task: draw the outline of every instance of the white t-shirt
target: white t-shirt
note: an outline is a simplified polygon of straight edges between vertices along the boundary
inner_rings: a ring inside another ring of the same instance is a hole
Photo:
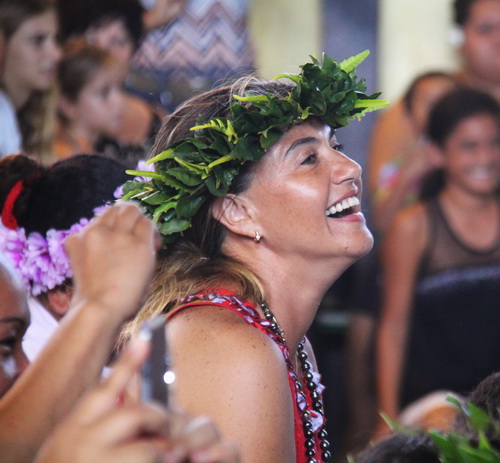
[[[33,362],[55,332],[59,325],[56,319],[33,297],[29,297],[28,300],[31,317],[31,323],[23,339],[23,349],[31,363]]]
[[[0,157],[10,154],[16,154],[22,151],[22,141],[15,109],[7,95],[2,91],[0,89]]]

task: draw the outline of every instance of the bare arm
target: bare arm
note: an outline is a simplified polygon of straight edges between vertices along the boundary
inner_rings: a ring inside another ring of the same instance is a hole
[[[81,394],[97,382],[103,366],[107,360],[122,323],[135,313],[151,278],[155,257],[156,230],[150,221],[146,219],[136,206],[129,204],[123,204],[110,208],[81,234],[72,236],[67,242],[67,250],[74,270],[74,294],[70,311],[45,349],[0,402],[0,451],[3,463],[18,462],[30,462],[43,441],[61,419],[72,407]]]
[[[377,342],[377,380],[379,404],[379,409],[394,419],[398,413],[399,392],[403,367],[404,354],[406,346],[414,285],[418,265],[427,241],[427,232],[424,208],[421,203],[400,212],[395,219],[386,238],[382,255],[383,279],[384,286],[383,304]]]
[[[242,463],[295,462],[293,406],[289,388],[287,372],[282,355],[277,346],[265,335],[242,320],[235,314],[225,309],[214,307],[199,307],[188,309],[176,315],[167,325],[167,332],[170,342],[176,376],[176,397],[182,408],[195,415],[206,414],[213,418],[224,439],[234,442],[239,450]]]
[[[380,116],[374,129],[370,145],[368,165],[368,178],[370,191],[373,198],[374,221],[378,231],[384,233],[395,215],[404,205],[413,188],[415,181],[419,180],[430,167],[423,145],[419,142],[401,101],[399,101]],[[391,163],[396,161],[402,162],[399,166],[394,167],[398,170],[393,183],[387,184],[382,179],[384,170]]]
[[[120,405],[118,399],[125,391],[127,386],[144,361],[149,347],[145,342],[135,339],[128,347],[113,369],[112,375],[83,398],[45,443],[37,456],[36,463],[154,463],[160,461],[167,461],[171,463],[191,462],[216,463],[237,463],[239,457],[231,445],[221,440],[212,422],[206,417],[191,419],[184,413],[173,413],[156,404],[128,403]]]

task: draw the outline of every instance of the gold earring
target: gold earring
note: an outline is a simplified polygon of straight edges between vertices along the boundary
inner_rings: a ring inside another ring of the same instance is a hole
[[[261,235],[260,232],[256,231],[255,234],[254,241],[257,243],[259,243],[261,239]]]

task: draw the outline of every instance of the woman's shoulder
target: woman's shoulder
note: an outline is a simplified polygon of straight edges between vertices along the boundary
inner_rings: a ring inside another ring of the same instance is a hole
[[[168,335],[172,342],[185,352],[199,349],[202,345],[204,352],[213,351],[215,356],[220,353],[224,356],[229,354],[244,357],[250,362],[254,356],[259,359],[263,355],[268,355],[282,357],[279,349],[274,341],[267,335],[250,323],[248,314],[239,314],[234,311],[219,305],[206,304],[190,306],[181,310],[168,320],[167,327]],[[251,344],[251,349],[247,348]]]
[[[395,215],[388,230],[386,242],[390,245],[390,243],[398,243],[403,246],[406,242],[415,248],[422,250],[426,245],[428,238],[428,219],[427,206],[425,202],[419,201],[402,209]]]
[[[235,442],[242,450],[242,454],[252,456],[251,461],[293,461],[293,454],[280,460],[280,455],[291,452],[290,441],[293,437],[293,403],[289,387],[288,370],[282,354],[276,343],[264,333],[254,327],[237,314],[225,308],[216,306],[191,306],[177,314],[167,324],[167,334],[171,348],[174,370],[176,374],[175,394],[177,402],[191,414],[206,414],[212,417],[225,437]]]
[[[408,232],[417,233],[421,231],[427,219],[427,210],[426,203],[418,200],[417,202],[405,207],[398,211],[394,218],[393,225]]]

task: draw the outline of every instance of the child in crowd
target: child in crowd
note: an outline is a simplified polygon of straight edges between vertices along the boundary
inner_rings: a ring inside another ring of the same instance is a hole
[[[121,86],[122,82],[119,63],[113,56],[103,49],[88,44],[82,40],[74,40],[65,44],[63,58],[59,64],[57,74],[60,91],[60,95],[58,104],[59,128],[55,140],[55,153],[57,158],[62,159],[73,155],[96,151],[96,144],[100,136],[113,134],[119,126],[123,109],[123,102]]]
[[[154,461],[237,463],[237,455],[233,447],[220,439],[210,419],[191,419],[184,413],[169,413],[157,405],[135,403],[120,405],[118,399],[133,375],[137,373],[148,352],[147,343],[135,341],[127,350],[106,382],[93,390],[73,409],[79,398],[94,386],[121,324],[137,310],[152,273],[158,241],[156,228],[134,205],[122,203],[109,208],[82,232],[69,238],[65,244],[75,276],[71,315],[65,318],[56,335],[34,363],[29,366],[20,343],[30,321],[25,291],[21,280],[8,261],[0,253],[0,430],[0,453],[3,463],[21,463],[35,460],[39,463],[64,463],[68,462],[147,463]]]
[[[384,286],[383,308],[378,338],[378,368],[379,408],[392,417],[397,417],[400,408],[434,390],[447,389],[463,395],[489,373],[500,369],[500,346],[497,339],[500,301],[500,198],[499,193],[500,161],[500,108],[492,96],[472,90],[458,89],[442,97],[431,111],[426,132],[436,157],[441,162],[441,169],[435,171],[423,185],[422,200],[398,213],[390,227],[384,246],[382,258]]]
[[[95,214],[95,210],[115,200],[114,191],[129,178],[120,162],[97,155],[83,155],[75,156],[46,167],[23,155],[6,157],[0,160],[0,204],[4,229],[0,229],[0,251],[10,256],[24,280],[30,295],[31,325],[24,338],[24,347],[30,360],[34,359],[56,329],[60,320],[67,314],[73,291],[71,282],[72,272],[62,246],[66,237],[82,229]]]
[[[388,224],[397,211],[417,198],[420,184],[423,177],[433,166],[426,152],[426,143],[423,135],[429,112],[433,105],[438,99],[457,85],[451,75],[443,72],[435,71],[420,75],[413,80],[402,99],[392,110],[383,114],[375,127],[371,143],[369,165],[369,187],[373,197],[373,220],[378,232],[383,233]],[[392,130],[393,123],[408,125],[409,133]]]

